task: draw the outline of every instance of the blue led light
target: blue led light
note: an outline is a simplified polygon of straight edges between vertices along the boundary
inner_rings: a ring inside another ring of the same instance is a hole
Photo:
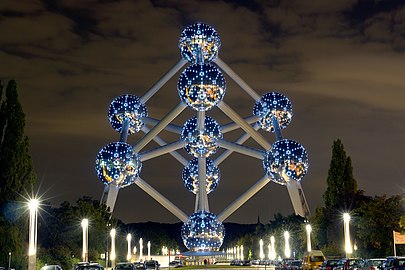
[[[132,146],[126,143],[120,142],[115,142],[107,145],[100,150],[96,158],[96,172],[100,180],[106,185],[113,183],[120,188],[125,187],[134,183],[135,179],[139,176],[141,170],[142,164],[140,160],[138,155],[132,151]]]
[[[208,116],[205,116],[204,127],[204,131],[199,131],[197,128],[197,117],[194,117],[186,121],[184,125],[180,136],[182,140],[187,142],[185,149],[188,153],[197,157],[207,157],[215,153],[218,147],[216,144],[217,140],[223,137],[220,125],[212,118]]]
[[[179,78],[177,87],[178,89],[178,93],[182,101],[186,103],[188,106],[197,111],[206,111],[217,105],[224,97],[226,90],[226,83],[223,75],[216,66],[209,64],[196,64],[190,66],[182,72]]]
[[[281,129],[285,128],[291,121],[292,117],[292,107],[291,103],[287,97],[279,93],[275,92],[271,92],[263,95],[260,100],[256,102],[253,110],[253,114],[260,117],[259,121],[257,122],[263,130],[274,132],[274,129],[272,121],[272,116],[276,117],[278,121],[279,125]]]
[[[198,158],[193,158],[195,159],[190,160],[187,166],[183,170],[182,176],[183,182],[185,186],[190,192],[197,193],[199,188],[198,165]],[[206,190],[208,195],[211,192],[217,187],[220,177],[220,172],[218,168],[211,159],[207,158],[206,161]]]
[[[187,222],[182,225],[181,234],[184,245],[191,251],[207,252],[210,251],[218,251],[222,244],[225,236],[225,229],[223,224],[217,219],[216,215],[206,211],[201,211],[194,213],[189,217]]]
[[[221,45],[220,39],[216,30],[212,27],[208,25],[201,23],[196,23],[185,28],[180,36],[179,43],[179,47],[181,52],[181,56],[186,60],[192,63],[199,63],[212,61],[217,58],[219,49]]]
[[[308,157],[307,153],[305,149],[302,145],[295,141],[286,139],[281,140],[273,143],[271,150],[266,152],[263,162],[264,168],[268,176],[272,176],[274,182],[284,185],[291,179],[296,181],[300,181],[304,177],[308,170],[309,166]]]
[[[113,100],[109,107],[108,114],[108,118],[113,128],[121,133],[124,120],[129,120],[129,125],[128,134],[133,134],[139,131],[143,124],[142,117],[146,117],[148,115],[146,105],[142,104],[138,96],[132,95],[121,95]]]

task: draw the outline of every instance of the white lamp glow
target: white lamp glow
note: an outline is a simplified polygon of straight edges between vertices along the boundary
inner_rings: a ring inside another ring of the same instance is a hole
[[[132,237],[131,234],[127,234],[127,238],[126,236],[127,242],[127,248],[128,246],[127,253],[127,261],[130,261],[131,259],[131,241]]]
[[[82,258],[83,262],[87,262],[88,260],[88,223],[89,225],[88,219],[83,219],[81,223],[82,229],[83,242],[82,245]]]
[[[288,231],[286,231],[284,232],[285,246],[285,252],[284,250],[285,256],[286,258],[290,258],[291,256],[291,251],[289,241],[290,236]]]

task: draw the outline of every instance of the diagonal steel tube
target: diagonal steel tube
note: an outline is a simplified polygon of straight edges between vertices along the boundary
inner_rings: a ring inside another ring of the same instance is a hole
[[[168,124],[165,128],[165,130],[166,130],[173,133],[180,134],[181,134],[182,129],[183,128],[177,125],[172,124]],[[151,125],[149,126],[154,126],[158,124],[160,120],[149,117],[146,117],[142,118],[142,120],[145,124]]]
[[[256,101],[260,100],[260,96],[238,75],[224,62],[219,58],[218,58],[213,61],[222,69],[220,70],[222,70],[236,82],[240,87]]]
[[[238,124],[233,122],[222,126],[221,129],[223,134],[237,129],[241,127]],[[250,124],[254,123],[259,120],[259,116],[251,116],[243,119],[243,120],[249,124]]]
[[[222,101],[218,104],[218,108],[219,108],[232,120],[238,124],[239,124],[242,129],[246,132],[258,143],[266,150],[270,149],[271,146],[265,139],[261,134],[254,129],[247,123],[234,111],[224,102]]]
[[[144,147],[161,131],[175,118],[186,108],[186,105],[181,102],[177,105],[177,106],[172,109],[169,113],[165,115],[161,121],[139,140],[137,144],[133,147],[133,153],[137,153]]]
[[[219,164],[221,163],[235,151],[229,150],[227,150],[224,152],[219,156],[215,159],[214,164],[217,166],[221,165]],[[250,138],[250,135],[246,133],[244,133],[235,143],[242,145],[244,142]],[[256,130],[260,129],[259,128],[259,125],[257,124],[255,124],[253,128]]]
[[[175,151],[168,153],[171,155],[177,160],[184,166],[187,166],[188,162],[181,154]],[[156,136],[152,139],[161,146],[168,144],[162,139],[158,136]],[[150,131],[147,127],[143,126],[141,130],[145,133],[147,133]]]
[[[233,151],[238,152],[245,155],[253,157],[259,159],[263,160],[264,156],[264,151],[263,151],[248,147],[235,143],[224,140],[218,140],[217,143],[217,145],[223,148]]]
[[[185,142],[181,140],[175,142],[167,144],[157,148],[141,153],[140,154],[140,159],[142,162],[159,156],[165,154],[175,151],[185,146]]]
[[[147,102],[157,91],[175,75],[187,62],[186,60],[182,59],[176,64],[164,75],[148,90],[148,92],[141,97],[140,100],[143,104]]]
[[[261,179],[254,185],[250,188],[243,194],[237,199],[228,206],[223,212],[218,215],[218,219],[221,223],[222,222],[226,219],[254,195],[262,188],[268,183],[270,182],[270,177],[266,176],[265,176]]]
[[[138,177],[135,181],[135,184],[138,186],[154,199],[183,222],[185,222],[188,220],[188,216],[176,206],[146,182],[142,179]]]

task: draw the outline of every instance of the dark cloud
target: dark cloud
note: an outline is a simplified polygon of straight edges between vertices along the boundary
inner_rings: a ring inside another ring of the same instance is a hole
[[[360,188],[370,195],[398,194],[404,191],[404,171],[401,161],[405,160],[405,121],[404,38],[405,6],[399,1],[212,1],[31,1],[18,5],[13,1],[0,1],[0,62],[1,80],[17,79],[20,98],[27,116],[27,131],[38,176],[38,187],[56,204],[66,200],[74,201],[83,194],[100,199],[103,188],[94,171],[95,155],[105,145],[120,138],[107,122],[107,108],[114,97],[128,92],[141,96],[169,69],[180,60],[177,42],[181,32],[188,24],[200,21],[215,26],[223,43],[218,56],[260,94],[276,90],[288,96],[293,103],[294,117],[290,126],[283,131],[285,137],[300,141],[309,151],[311,167],[302,184],[312,211],[322,204],[333,139],[341,138],[354,163],[354,173]],[[211,210],[217,214],[263,176],[261,161],[235,154],[221,164],[222,179],[217,190],[209,196]],[[190,215],[194,208],[194,197],[181,186],[181,165],[168,155],[145,162],[141,177]],[[176,222],[176,218],[136,186],[121,190],[114,215],[128,222],[153,221]],[[256,223],[258,212],[266,222],[276,212],[289,214],[293,212],[286,188],[270,183],[230,217],[229,221]],[[179,102],[176,86],[178,74],[147,102],[150,116],[159,119]],[[243,116],[250,116],[254,101],[226,75],[228,87],[225,102]],[[231,121],[215,109],[209,112],[223,125]],[[182,125],[193,113],[188,111],[181,114],[175,124]],[[178,140],[178,136],[165,133],[161,136],[168,141]],[[135,144],[142,134],[129,137],[130,144]],[[274,142],[274,135],[262,132],[269,142]],[[241,131],[228,134],[232,138],[237,138]],[[248,145],[261,148],[250,139]],[[148,211],[138,205],[149,205]],[[148,149],[158,146],[152,142]],[[234,168],[247,168],[239,171]]]

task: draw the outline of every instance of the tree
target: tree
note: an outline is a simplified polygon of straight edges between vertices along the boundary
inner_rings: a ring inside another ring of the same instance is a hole
[[[6,89],[5,98],[3,98],[3,87],[0,80],[0,100],[1,104],[0,109],[0,209],[1,213],[0,220],[0,238],[2,242],[0,244],[0,265],[6,265],[8,258],[8,253],[13,252],[15,268],[22,268],[26,263],[25,257],[26,251],[23,243],[26,242],[27,227],[26,223],[26,219],[22,218],[22,214],[19,204],[27,194],[32,194],[33,186],[35,182],[35,175],[31,158],[29,151],[29,142],[28,137],[24,134],[25,122],[25,115],[18,99],[17,88],[17,83],[13,80],[8,82]]]
[[[393,243],[393,230],[398,231],[403,230],[400,226],[401,222],[405,215],[404,203],[405,201],[403,196],[398,195],[387,198],[385,194],[384,196],[375,196],[371,201],[363,203],[360,207],[355,210],[355,220],[354,224],[358,229],[355,238],[360,251],[362,252],[361,256],[368,257],[384,257],[392,255]]]

